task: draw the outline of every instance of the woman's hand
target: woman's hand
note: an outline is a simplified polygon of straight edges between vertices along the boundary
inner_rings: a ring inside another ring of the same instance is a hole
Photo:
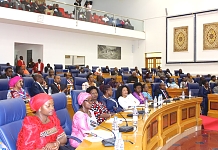
[[[54,142],[52,143],[47,143],[45,147],[44,146],[43,150],[58,150],[59,148],[59,143],[58,142]]]

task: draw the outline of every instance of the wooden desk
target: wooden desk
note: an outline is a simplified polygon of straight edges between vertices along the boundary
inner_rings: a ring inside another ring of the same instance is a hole
[[[181,96],[183,91],[185,92],[185,95],[188,95],[188,89],[186,88],[183,89],[179,88],[181,89],[173,88],[167,88],[166,90],[172,98]]]
[[[208,116],[211,117],[218,118],[218,94],[208,94]]]
[[[151,108],[151,112],[149,116],[145,116],[143,120],[140,115],[138,122],[138,131],[134,133],[132,132],[122,134],[123,139],[132,141],[135,144],[131,144],[128,142],[124,142],[125,146],[125,150],[153,150],[159,148],[168,149],[170,145],[167,140],[171,139],[172,142],[175,142],[185,136],[184,132],[185,133],[189,134],[196,131],[196,129],[201,130],[202,121],[200,117],[200,104],[203,98],[194,98],[190,99],[186,99],[182,101],[173,102],[167,105],[165,103],[160,109],[155,109]],[[104,147],[101,142],[97,142],[93,143],[86,140],[84,140],[76,150],[103,150],[101,149],[108,150],[113,150],[115,147]],[[104,122],[102,125],[110,129],[112,125]],[[130,121],[128,125],[133,125]],[[102,129],[104,128],[98,127],[96,129]],[[126,116],[126,112],[122,113]],[[121,125],[125,125],[124,121]],[[184,131],[188,129],[188,131]]]
[[[72,118],[74,114],[74,111],[72,107],[72,102],[71,97],[68,97],[67,95],[67,109],[70,116]],[[31,111],[30,107],[28,102],[26,105],[26,112],[28,116],[33,116],[34,114],[32,110]]]

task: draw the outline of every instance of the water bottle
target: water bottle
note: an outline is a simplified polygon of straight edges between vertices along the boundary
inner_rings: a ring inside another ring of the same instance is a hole
[[[155,96],[153,104],[154,108],[158,107],[157,106],[157,100],[156,96]]]
[[[145,114],[149,113],[148,104],[147,100],[145,100]]]
[[[112,130],[116,136],[117,136],[117,135],[119,132],[118,119],[115,115],[114,120],[112,124]]]
[[[191,97],[192,93],[191,95],[191,90],[189,90],[189,97]]]
[[[158,99],[158,105],[157,103],[158,106],[161,105],[161,95],[163,94],[159,94]]]
[[[183,90],[182,94],[182,98],[184,101],[185,97],[185,94]]]
[[[136,107],[137,106],[134,106],[133,113],[133,125],[136,125],[137,127],[138,121],[138,111]]]
[[[51,95],[52,91],[50,86],[48,90],[48,95]]]
[[[117,137],[115,141],[115,144],[114,149],[117,150],[124,150],[124,142],[122,138],[122,134],[119,132],[117,135]]]
[[[163,102],[163,98],[161,93],[160,96],[160,101],[159,105],[162,106]]]

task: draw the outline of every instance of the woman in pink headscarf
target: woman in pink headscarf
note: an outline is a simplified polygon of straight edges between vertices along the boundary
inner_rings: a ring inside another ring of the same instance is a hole
[[[90,132],[90,130],[93,130],[97,125],[97,121],[95,117],[94,112],[93,112],[90,110],[92,105],[92,98],[90,94],[85,92],[83,92],[79,94],[77,100],[78,98],[78,104],[80,105],[80,109],[74,114],[72,124],[72,131],[71,135],[75,137],[76,137],[82,141]],[[76,140],[70,139],[70,145],[75,148],[77,148],[79,144]]]
[[[8,99],[15,98],[23,98],[24,101],[29,101],[30,97],[28,93],[22,88],[23,84],[23,79],[21,77],[17,76],[14,77],[9,80],[9,85],[10,91],[8,93],[7,97]]]

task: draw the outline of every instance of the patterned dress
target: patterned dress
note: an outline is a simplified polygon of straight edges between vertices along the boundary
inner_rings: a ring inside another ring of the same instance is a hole
[[[48,117],[50,121],[49,123],[43,124],[37,116],[28,116],[24,119],[22,128],[18,136],[17,145],[17,150],[29,150],[42,149],[48,143],[56,142],[56,140],[57,140],[63,136],[67,136],[60,125],[60,122],[55,113],[53,115]]]
[[[106,107],[103,103],[96,101],[97,102],[93,102],[91,110],[93,111],[98,123],[99,124],[100,124],[105,120],[107,119],[105,118],[100,118],[100,115],[104,113],[109,113],[108,109]]]

